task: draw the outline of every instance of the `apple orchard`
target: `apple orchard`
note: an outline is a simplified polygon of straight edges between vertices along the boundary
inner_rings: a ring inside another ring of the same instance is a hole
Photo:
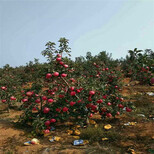
[[[153,84],[151,61],[147,65],[138,54],[137,49],[130,53],[130,58],[123,61],[116,61],[109,57],[105,52],[101,52],[98,56],[92,57],[91,54],[87,54],[86,60],[81,57],[76,58],[75,62],[66,57],[66,54],[70,55],[70,49],[68,46],[68,40],[62,37],[59,41],[59,49],[55,49],[55,43],[49,41],[46,45],[46,49],[41,54],[47,58],[48,63],[43,64],[37,63],[33,64],[29,64],[24,68],[24,72],[20,67],[19,70],[12,69],[12,71],[20,72],[20,74],[11,74],[10,67],[5,67],[6,71],[1,77],[2,80],[0,84],[1,85],[0,96],[1,102],[8,105],[8,111],[16,102],[20,102],[20,108],[23,112],[18,122],[32,126],[35,131],[39,134],[45,133],[49,133],[56,124],[68,121],[72,122],[81,126],[87,125],[89,119],[93,118],[93,115],[99,115],[103,121],[107,118],[114,118],[121,115],[126,112],[132,112],[135,108],[132,103],[121,95],[122,87],[122,80],[126,75],[135,80],[138,77],[141,84]],[[142,60],[142,65],[138,63]],[[127,67],[130,63],[131,68]],[[134,58],[132,61],[132,55]],[[3,79],[5,76],[6,80]]]

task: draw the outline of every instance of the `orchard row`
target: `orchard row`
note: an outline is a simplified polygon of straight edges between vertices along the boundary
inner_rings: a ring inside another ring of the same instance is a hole
[[[154,56],[151,50],[146,55],[142,55],[141,52],[136,49],[134,51],[130,51],[130,55],[124,60],[113,60],[106,52],[102,52],[97,56],[93,57],[90,53],[87,53],[86,59],[83,57],[78,57],[74,62],[69,58],[63,55],[70,54],[70,49],[68,46],[68,39],[62,38],[58,41],[60,42],[59,49],[55,49],[55,43],[49,42],[47,43],[46,48],[42,53],[46,58],[47,56],[48,63],[40,64],[35,58],[35,65],[31,62],[25,67],[12,68],[6,65],[0,72],[0,83],[1,87],[0,92],[0,101],[8,105],[8,111],[17,101],[19,105],[19,108],[24,112],[20,118],[20,122],[24,124],[32,125],[34,129],[39,133],[49,133],[57,123],[62,123],[67,121],[71,121],[76,124],[85,125],[90,117],[91,119],[94,114],[100,115],[103,120],[107,118],[114,118],[121,115],[125,112],[132,112],[134,108],[133,103],[129,101],[121,95],[122,87],[122,81],[123,77],[128,76],[136,80],[137,76],[141,84],[154,84],[152,60],[148,55]]]

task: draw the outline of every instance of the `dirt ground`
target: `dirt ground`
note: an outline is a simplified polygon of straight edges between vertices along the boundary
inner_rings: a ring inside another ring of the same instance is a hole
[[[129,97],[132,101],[136,103],[137,107],[138,105],[140,109],[131,114],[127,114],[120,116],[122,117],[117,117],[117,122],[108,121],[103,123],[105,124],[109,123],[114,127],[117,132],[119,131],[122,137],[113,142],[112,141],[108,142],[102,141],[104,142],[96,142],[82,146],[73,146],[72,142],[76,139],[66,133],[67,128],[64,127],[56,129],[51,135],[55,136],[59,136],[62,138],[60,141],[50,142],[47,137],[37,137],[40,141],[39,145],[24,146],[24,142],[28,141],[35,137],[31,136],[31,132],[25,131],[29,128],[20,128],[16,127],[15,123],[21,114],[23,112],[16,110],[11,110],[10,113],[3,112],[4,105],[0,104],[0,154],[31,154],[35,153],[40,154],[83,154],[92,154],[103,153],[108,154],[133,153],[131,154],[140,153],[138,154],[154,153],[154,115],[153,111],[154,101],[154,96],[149,96],[145,93],[150,92],[154,92],[154,86],[150,86],[132,85],[129,84],[129,79],[125,79],[125,85],[122,91],[122,94]],[[123,125],[129,122],[137,122],[133,125],[129,126]]]

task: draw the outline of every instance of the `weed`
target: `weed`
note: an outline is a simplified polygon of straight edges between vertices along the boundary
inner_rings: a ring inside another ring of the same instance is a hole
[[[97,127],[90,126],[85,129],[81,130],[81,135],[79,136],[83,139],[89,140],[91,144],[92,143],[97,141],[98,142],[102,140],[102,138],[108,138],[108,141],[111,142],[118,140],[122,139],[121,138],[121,136],[119,132],[114,129],[110,130],[105,130],[101,125],[99,126],[96,128]]]

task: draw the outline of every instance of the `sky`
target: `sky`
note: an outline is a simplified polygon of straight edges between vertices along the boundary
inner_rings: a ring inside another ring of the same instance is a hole
[[[21,65],[24,65],[35,58],[38,58],[40,62],[44,62],[47,60],[41,55],[41,51],[45,49],[45,44],[49,41],[54,42],[58,45],[59,38],[64,37],[69,39],[69,45],[71,48],[72,59],[81,56],[85,56],[87,52],[91,52],[93,56],[102,51],[106,51],[112,54],[113,59],[125,57],[128,52],[128,50],[136,48],[143,50],[146,49],[150,49],[154,50],[154,0],[0,0],[0,68],[7,64],[14,67]]]

